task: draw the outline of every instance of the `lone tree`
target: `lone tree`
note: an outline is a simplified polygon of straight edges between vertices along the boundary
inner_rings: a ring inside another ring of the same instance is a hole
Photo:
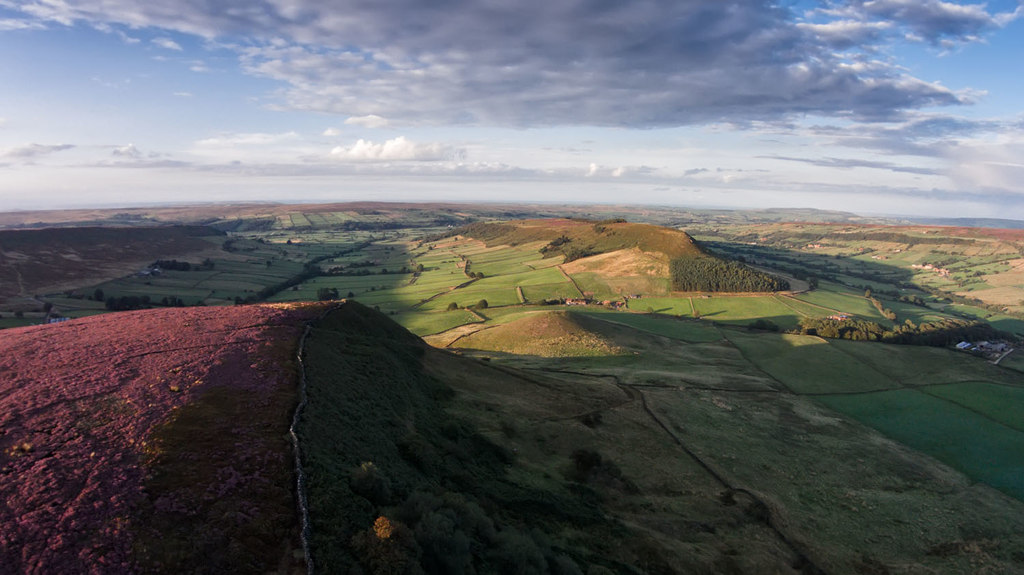
[[[488,303],[486,299],[482,299],[477,302],[477,303],[475,307],[477,309],[487,309],[489,304]]]
[[[454,302],[450,302],[447,307],[447,311],[453,311],[459,309],[458,303]]]
[[[98,301],[105,301],[105,295],[102,289],[98,288],[97,287],[94,291],[93,296],[93,300]]]

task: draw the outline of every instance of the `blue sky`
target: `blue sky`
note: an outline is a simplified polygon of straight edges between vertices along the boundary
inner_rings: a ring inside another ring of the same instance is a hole
[[[170,4],[133,0],[0,0],[0,210],[208,201],[460,200],[641,203],[698,207],[811,207],[877,214],[1024,218],[1024,9],[1019,1],[863,0],[830,1],[694,0],[437,1],[191,0]]]

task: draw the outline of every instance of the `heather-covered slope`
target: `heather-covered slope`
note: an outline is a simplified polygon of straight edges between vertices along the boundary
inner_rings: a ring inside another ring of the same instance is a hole
[[[220,572],[263,572],[288,569],[296,531],[290,446],[286,434],[296,396],[296,367],[292,358],[305,321],[322,313],[319,306],[248,306],[224,308],[163,309],[105,315],[55,325],[6,330],[0,336],[0,571],[15,573]]]

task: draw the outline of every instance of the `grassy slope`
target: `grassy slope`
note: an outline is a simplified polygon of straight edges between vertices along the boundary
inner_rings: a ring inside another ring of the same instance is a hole
[[[493,362],[516,366],[525,378],[569,372],[576,387],[557,390],[561,397],[533,397],[521,388],[505,388],[469,380],[459,386],[487,408],[460,407],[482,427],[496,430],[490,437],[517,449],[523,459],[571,445],[590,445],[621,466],[643,495],[659,502],[652,507],[637,506],[644,497],[614,496],[619,504],[608,504],[616,518],[633,513],[634,523],[667,521],[656,509],[693,517],[695,508],[709,509],[695,471],[681,472],[690,486],[683,492],[654,494],[669,485],[662,462],[670,457],[679,462],[677,438],[734,487],[749,489],[767,501],[773,522],[818,566],[828,573],[869,573],[901,570],[899,566],[916,565],[939,572],[961,572],[986,568],[997,572],[1020,573],[1015,561],[1024,550],[1024,538],[1018,535],[1024,504],[977,483],[924,455],[906,448],[810,400],[785,392],[727,342],[685,344],[687,333],[675,335],[675,326],[691,322],[642,315],[646,323],[665,322],[664,328],[643,324],[644,334],[615,321],[628,315],[605,313],[609,320],[601,335],[632,353],[601,357],[546,357],[489,353]],[[863,390],[896,385],[864,377],[878,371],[826,343],[802,345],[771,334],[757,335],[723,327],[722,333],[746,352],[758,352],[758,365],[786,353],[803,354],[796,362],[811,371],[794,380],[800,369],[784,369],[785,360],[767,364],[787,387],[815,392]],[[642,444],[634,443],[646,422],[633,404],[605,408],[593,433],[581,435],[550,417],[567,416],[589,385],[617,382],[643,396],[663,427],[661,436],[645,436]],[[914,427],[970,449],[970,443],[954,442],[937,420],[927,418]],[[689,547],[690,557],[702,557],[708,546]],[[778,345],[760,349],[761,339],[775,340]],[[750,557],[739,552],[735,559],[740,567]],[[986,440],[980,437],[974,451],[986,450]],[[679,339],[669,340],[653,335],[659,330]],[[993,473],[1016,473],[1010,464]],[[848,396],[861,399],[891,393]],[[736,571],[760,572],[755,568],[736,567]],[[893,348],[876,344],[862,344],[875,349]]]
[[[311,398],[300,430],[306,447],[314,539],[314,560],[319,570],[342,573],[357,563],[369,572],[407,571],[413,561],[429,572],[570,573],[659,573],[773,570],[792,573],[793,552],[755,515],[747,498],[720,500],[722,486],[696,463],[669,445],[663,430],[640,410],[638,400],[606,379],[538,373],[523,374],[430,349],[391,322],[357,304],[347,304],[316,327],[306,349]],[[390,537],[380,536],[380,516],[394,527]]]
[[[459,348],[497,351],[544,356],[604,356],[620,354],[624,351],[599,333],[601,325],[586,316],[561,311],[541,314],[534,314],[512,323],[500,325],[474,333],[459,341]]]
[[[465,423],[445,413],[443,407],[450,402],[452,390],[422,369],[436,353],[392,322],[352,302],[319,324],[307,344],[309,402],[299,431],[306,449],[315,564],[323,572],[345,572],[359,563],[371,572],[387,572],[416,561],[432,572],[459,572],[471,565],[475,570],[509,572],[521,563],[547,571],[572,573],[569,544],[555,534],[563,523],[605,531],[612,529],[586,496],[535,488],[511,480],[506,470],[514,455],[483,438]],[[385,515],[398,531],[393,537],[379,537],[374,531],[375,520]]]

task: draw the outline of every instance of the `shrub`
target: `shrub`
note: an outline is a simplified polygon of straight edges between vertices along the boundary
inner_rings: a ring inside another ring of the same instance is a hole
[[[487,309],[489,304],[488,303],[486,299],[482,299],[477,302],[477,303],[475,307],[477,309]]]
[[[387,505],[391,500],[390,482],[380,471],[378,467],[372,462],[364,462],[352,472],[349,483],[353,492],[378,506]]]

